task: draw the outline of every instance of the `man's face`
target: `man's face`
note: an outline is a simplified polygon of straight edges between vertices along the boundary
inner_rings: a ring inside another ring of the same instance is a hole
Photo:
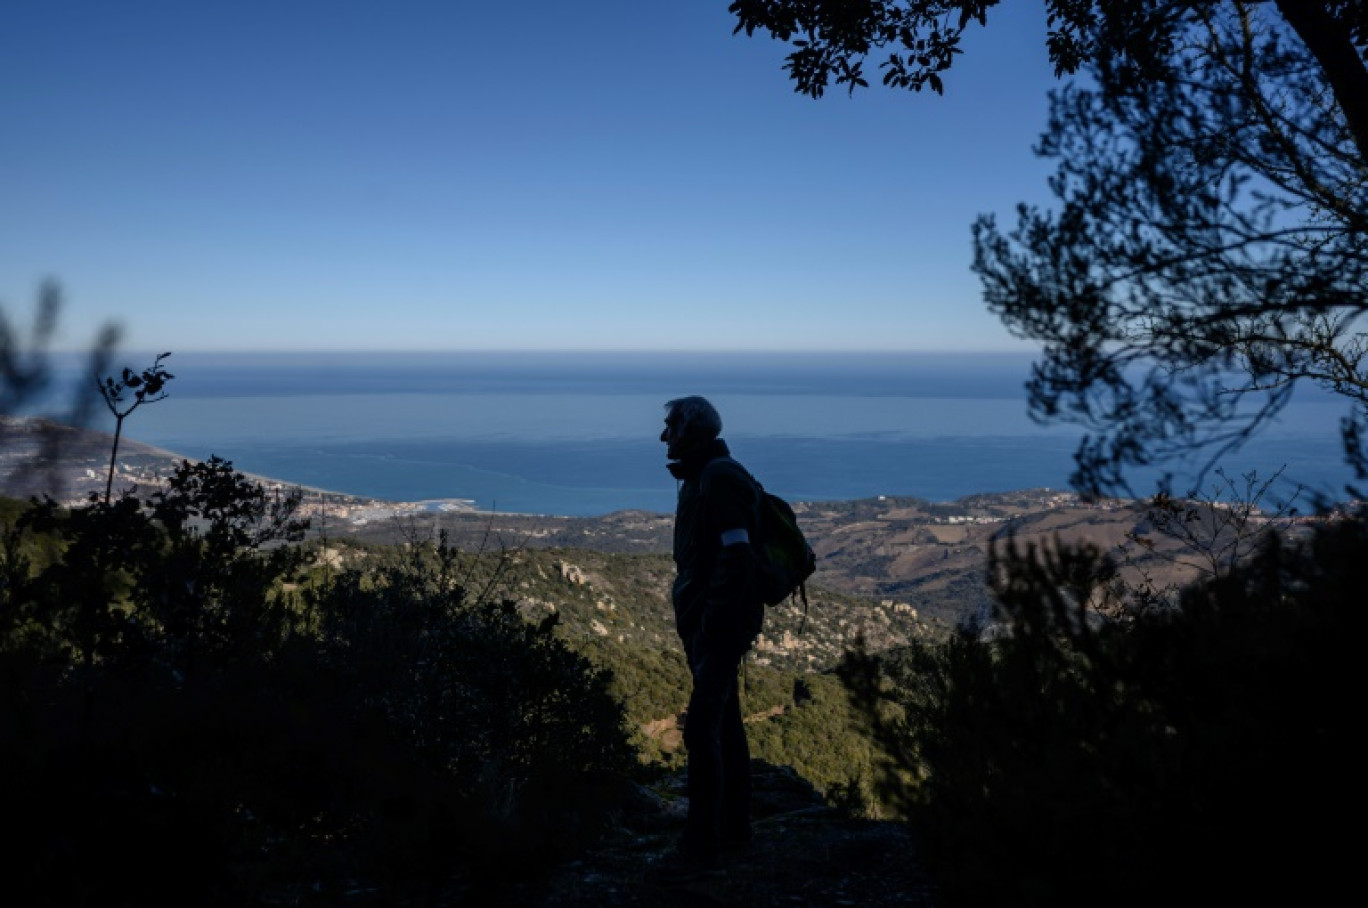
[[[673,460],[679,460],[684,456],[690,446],[690,442],[687,436],[688,423],[678,409],[671,409],[667,414],[664,421],[665,427],[659,439],[667,445],[667,456]]]

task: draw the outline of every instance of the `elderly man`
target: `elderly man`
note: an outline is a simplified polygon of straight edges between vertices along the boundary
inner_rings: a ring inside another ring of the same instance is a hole
[[[734,459],[721,435],[722,423],[718,412],[705,398],[693,396],[668,401],[661,440],[666,444],[670,473],[680,481],[673,538],[673,553],[677,571],[672,592],[675,621],[692,675],[692,688],[685,721],[684,740],[688,756],[688,816],[675,862],[680,870],[716,868],[722,848],[749,842],[750,758],[739,704],[738,667],[761,629],[765,607],[752,591],[755,560],[749,540],[755,532],[759,487],[749,473]]]

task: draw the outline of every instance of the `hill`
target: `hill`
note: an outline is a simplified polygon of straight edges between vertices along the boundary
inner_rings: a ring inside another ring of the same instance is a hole
[[[889,497],[829,502],[793,502],[795,511],[818,556],[818,569],[810,584],[812,622],[842,612],[844,619],[835,626],[814,625],[814,634],[844,645],[862,632],[893,643],[915,625],[943,630],[965,621],[987,622],[992,611],[986,574],[991,551],[1013,539],[1018,546],[1050,547],[1060,541],[1090,543],[1111,552],[1150,524],[1145,503],[1119,499],[1086,502],[1074,494],[1045,488],[1011,492],[979,494],[948,502]],[[516,550],[554,550],[612,555],[669,554],[673,516],[627,510],[593,518],[459,512],[412,512],[358,524],[337,523],[330,529],[336,537],[390,543],[446,532],[453,544],[467,551]],[[1129,554],[1163,584],[1191,574],[1164,557],[1177,549],[1171,540],[1158,539],[1155,550]],[[801,615],[786,607],[778,611],[780,629],[791,630],[799,626]],[[669,578],[659,574],[653,592],[663,596]],[[570,561],[590,556],[566,555]]]
[[[795,510],[818,556],[818,570],[811,583],[810,629],[806,642],[794,633],[803,619],[793,607],[779,609],[772,622],[774,655],[780,663],[824,667],[861,633],[877,648],[894,645],[928,628],[939,631],[965,621],[988,621],[991,608],[986,576],[990,550],[1010,536],[1022,545],[1047,546],[1056,540],[1087,541],[1111,551],[1146,522],[1143,503],[1116,499],[1087,503],[1074,494],[1045,488],[967,496],[950,502],[891,497],[825,502],[794,502]],[[455,547],[468,552],[560,550],[571,576],[582,567],[584,595],[592,595],[607,576],[624,570],[604,566],[616,555],[668,555],[673,515],[629,510],[592,518],[479,512],[461,502],[389,502],[318,489],[305,489],[304,512],[311,517],[316,537],[384,544],[434,538],[443,530]],[[103,489],[112,438],[105,432],[72,429],[42,420],[6,418],[0,424],[0,493],[21,498],[46,492],[62,500],[78,501]],[[114,490],[154,485],[185,458],[171,452],[123,439],[116,467]],[[621,562],[643,566],[635,589],[656,606],[667,601],[669,558]],[[1185,575],[1162,557],[1162,547],[1142,560],[1162,583]],[[599,590],[621,609],[631,597],[618,586]],[[279,480],[256,476],[264,485],[287,487]]]

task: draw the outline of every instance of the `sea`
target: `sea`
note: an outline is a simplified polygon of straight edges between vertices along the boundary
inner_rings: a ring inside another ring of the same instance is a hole
[[[174,353],[162,363],[173,376],[164,399],[144,404],[126,416],[124,436],[194,459],[225,458],[241,471],[294,485],[391,501],[461,501],[481,511],[590,517],[626,509],[672,512],[677,491],[659,440],[666,400],[697,393],[717,405],[732,452],[772,491],[799,502],[907,496],[945,503],[971,494],[1042,488],[1067,490],[1080,428],[1035,423],[1027,413],[1025,386],[1032,357],[1021,353],[765,353],[493,352],[399,353],[304,353]],[[1344,405],[1325,397],[1297,401],[1261,437],[1222,464],[1229,477],[1278,478],[1276,493],[1291,501],[1298,487],[1340,498],[1352,476],[1342,459],[1336,426]],[[92,384],[87,368],[73,358],[61,363],[55,388],[89,394]],[[114,362],[139,372],[152,364],[152,355],[122,354]],[[1198,479],[1180,466],[1175,469],[1177,490]],[[1136,474],[1132,487],[1144,490],[1160,473]],[[97,428],[113,429],[113,418],[101,409]]]

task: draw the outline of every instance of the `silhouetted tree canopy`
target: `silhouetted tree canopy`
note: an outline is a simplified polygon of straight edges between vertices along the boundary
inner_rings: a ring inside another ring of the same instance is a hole
[[[1049,24],[1046,45],[1057,75],[1072,75],[1087,63],[1107,59],[1149,79],[1161,73],[1192,17],[1220,17],[1233,11],[1243,15],[1259,7],[1273,7],[1315,57],[1349,121],[1362,157],[1368,157],[1368,78],[1363,71],[1363,56],[1368,47],[1368,8],[1362,0],[1254,0],[1247,2],[1200,0],[1044,0]],[[733,0],[728,9],[738,20],[734,31],[753,35],[757,29],[793,46],[784,63],[797,91],[819,99],[828,86],[868,87],[863,65],[871,55],[880,54],[883,85],[917,91],[928,86],[938,93],[943,91],[942,73],[950,69],[960,50],[961,35],[974,23],[985,27],[998,0]]]
[[[1345,454],[1366,475],[1360,431],[1368,418],[1368,379],[1361,321],[1368,299],[1368,9],[1363,0],[1233,2],[1050,1],[1048,48],[1057,73],[1080,77],[1052,93],[1051,118],[1036,152],[1058,163],[1050,187],[1059,204],[1053,211],[1020,205],[1016,229],[1003,232],[990,216],[974,224],[974,268],[983,280],[987,304],[1013,333],[1044,348],[1028,386],[1033,416],[1081,423],[1091,432],[1079,448],[1075,484],[1089,492],[1125,487],[1126,467],[1202,451],[1208,464],[1249,437],[1288,402],[1296,384],[1311,383],[1347,399]],[[797,89],[818,98],[828,84],[865,86],[861,62],[880,51],[886,86],[940,90],[966,27],[989,20],[994,2],[736,1],[738,30],[765,30],[796,47],[786,63]]]

